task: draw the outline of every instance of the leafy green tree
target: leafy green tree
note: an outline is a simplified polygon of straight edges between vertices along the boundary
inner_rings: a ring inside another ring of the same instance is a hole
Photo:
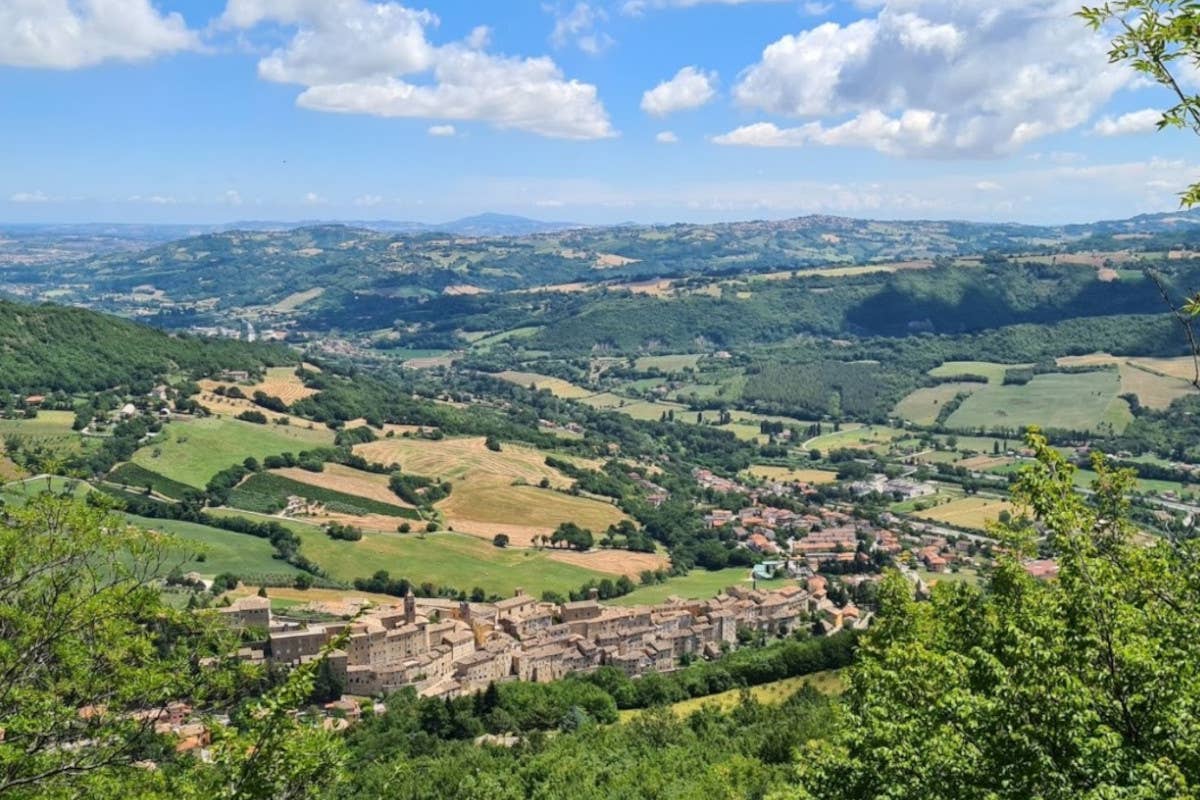
[[[175,542],[131,527],[98,500],[88,504],[48,492],[32,497],[19,508],[5,507],[0,522],[0,796],[19,798],[304,798],[321,796],[340,774],[340,744],[318,727],[292,714],[309,694],[317,664],[305,665],[256,704],[242,706],[244,696],[262,691],[263,670],[231,657],[238,644],[234,633],[210,612],[177,611],[163,601],[157,582],[170,571]],[[214,760],[210,765],[176,753],[172,741],[154,731],[169,702],[184,701],[206,713],[234,711],[230,725],[211,724]],[[138,765],[147,759],[158,765],[153,771]]]
[[[1038,525],[997,529],[1008,545],[986,592],[960,583],[939,583],[930,603],[915,603],[911,584],[897,573],[889,573],[879,589],[880,620],[863,644],[858,664],[850,670],[846,719],[829,741],[809,745],[801,757],[797,797],[827,797],[832,786],[845,798],[1109,798],[1194,797],[1200,785],[1200,548],[1195,541],[1135,541],[1128,499],[1133,473],[1111,469],[1097,456],[1093,499],[1075,492],[1072,466],[1035,431],[1028,438],[1038,460],[1023,469],[1013,499]],[[1042,583],[1029,576],[1021,562],[1040,545],[1055,554],[1061,568],[1057,580]]]

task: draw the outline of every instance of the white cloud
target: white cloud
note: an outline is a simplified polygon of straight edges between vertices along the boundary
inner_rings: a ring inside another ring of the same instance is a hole
[[[319,205],[323,204],[327,201],[317,193],[309,191],[303,196],[303,202],[308,205]]]
[[[438,22],[431,12],[412,10],[397,3],[362,0],[230,0],[222,19],[225,25],[247,30],[271,23],[296,30],[289,42],[258,63],[259,76],[267,80],[305,86],[296,103],[311,110],[393,117],[488,121],[497,127],[523,130],[555,138],[592,139],[616,135],[594,85],[567,79],[549,57],[526,58],[486,53],[488,30],[477,27],[465,40],[442,45],[431,44],[425,33]]]
[[[572,218],[587,219],[594,213],[611,220],[603,209],[636,209],[621,214],[644,219],[745,219],[753,217],[786,217],[804,214],[835,214],[882,219],[906,218],[1015,220],[1039,224],[1121,218],[1134,214],[1178,207],[1177,191],[1200,176],[1200,161],[1156,159],[1145,161],[1069,166],[1029,162],[1027,169],[1013,169],[1013,163],[984,162],[976,169],[957,169],[946,173],[924,170],[900,176],[847,176],[841,182],[769,177],[711,180],[701,177],[646,184],[580,179],[491,179],[472,186],[466,200],[482,196],[516,196],[521,193],[560,199],[572,209]],[[980,191],[978,184],[996,183],[1000,188]]]
[[[566,204],[560,200],[538,200],[534,202],[534,206],[541,208],[560,208]]]
[[[27,204],[34,203],[44,203],[49,202],[53,199],[40,190],[31,192],[17,192],[10,195],[9,201],[15,203]]]
[[[621,12],[626,15],[637,16],[650,9],[683,8],[690,8],[705,5],[725,5],[729,6],[746,5],[757,3],[776,3],[787,2],[791,0],[626,0],[621,7]]]
[[[199,48],[199,39],[178,13],[159,13],[148,0],[4,0],[0,5],[0,64],[11,66],[58,69],[73,69],[91,66],[106,61],[144,61],[160,55]]]
[[[975,188],[980,191],[990,192],[995,191],[1000,191],[1003,187],[997,182],[989,180],[982,180],[975,183]]]
[[[550,37],[552,44],[559,49],[572,42],[582,51],[590,55],[598,55],[612,46],[615,42],[610,35],[598,29],[598,25],[607,20],[608,16],[606,11],[587,2],[577,2],[568,10],[562,6],[556,5],[542,7],[555,16],[555,25]]]
[[[1036,139],[1083,125],[1113,94],[1131,81],[1128,71],[1107,61],[1104,36],[1089,34],[1072,15],[1076,0],[1008,0],[1002,10],[983,0],[871,0],[879,9],[876,15],[845,25],[827,22],[795,35],[786,35],[765,48],[760,61],[746,70],[732,94],[741,106],[783,116],[808,118],[814,121],[790,128],[747,126],[717,138],[723,142],[763,146],[831,145],[870,147],[892,154],[946,157],[988,157],[1009,153]]]
[[[944,137],[944,118],[931,112],[909,110],[894,118],[878,111],[869,111],[833,127],[825,127],[817,121],[790,128],[781,128],[772,123],[757,123],[741,127],[711,139],[716,144],[761,147],[798,147],[808,144],[849,147],[873,147],[882,152],[899,155],[907,152],[909,148],[934,148]]]
[[[1091,131],[1097,135],[1109,137],[1152,132],[1156,130],[1162,117],[1162,112],[1150,108],[1127,113],[1115,118],[1106,115],[1096,123]]]
[[[661,117],[679,111],[694,109],[704,105],[715,96],[715,86],[718,75],[714,72],[704,72],[693,66],[686,66],[679,70],[674,77],[657,85],[643,94],[640,108],[648,114]]]
[[[431,126],[427,129],[427,133],[431,136],[438,137],[451,137],[455,136],[457,132],[455,126],[447,124],[440,125],[435,125]]]
[[[673,144],[678,142],[679,140],[678,136],[673,131],[662,131],[655,135],[655,141],[661,144]]]
[[[359,207],[368,208],[377,206],[384,202],[385,197],[375,194],[364,194],[354,199],[354,204]]]
[[[804,14],[815,17],[821,17],[830,13],[833,8],[833,3],[819,2],[815,0],[809,0],[809,2],[805,2],[801,7]]]
[[[228,189],[224,194],[222,198],[223,202],[231,206],[242,206],[243,200],[239,192],[235,189]]]

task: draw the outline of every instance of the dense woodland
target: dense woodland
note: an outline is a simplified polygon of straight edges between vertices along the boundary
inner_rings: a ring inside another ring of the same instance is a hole
[[[212,375],[227,369],[256,371],[268,366],[295,363],[296,353],[281,345],[248,344],[231,340],[201,339],[184,335],[169,335],[120,319],[80,309],[49,305],[33,306],[0,300],[0,391],[12,393],[97,392],[121,386],[136,387],[144,393],[175,372],[197,377]]]

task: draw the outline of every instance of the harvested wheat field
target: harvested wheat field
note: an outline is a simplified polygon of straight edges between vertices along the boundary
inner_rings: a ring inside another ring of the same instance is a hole
[[[560,562],[618,576],[625,575],[636,579],[642,571],[669,568],[669,559],[663,555],[655,553],[642,553],[620,550],[595,550],[584,552],[565,550],[547,550],[551,559]]]
[[[393,516],[372,513],[364,514],[355,514],[337,513],[324,510],[320,510],[309,514],[289,518],[308,525],[320,527],[330,523],[354,526],[369,532],[384,533],[388,534],[396,533],[399,525],[408,523],[415,529],[423,525],[421,521],[403,519]],[[401,504],[398,498],[394,498],[393,503]]]
[[[364,605],[385,606],[397,606],[401,604],[400,599],[392,596],[349,589],[328,589],[315,587],[303,590],[287,587],[273,587],[266,587],[267,597],[273,601],[280,601],[279,605],[289,607],[307,607],[312,610],[339,615],[351,615]],[[256,595],[260,587],[242,584],[226,593],[222,596],[234,599]]]
[[[774,481],[792,481],[813,484],[826,484],[836,482],[837,474],[831,471],[814,469],[795,469],[787,467],[767,465],[751,465],[747,471],[751,476]]]
[[[252,385],[238,385],[239,389],[249,398],[257,391],[261,391],[268,395],[277,397],[289,405],[299,400],[316,394],[317,390],[306,387],[295,373],[295,367],[272,367],[267,369],[263,380]],[[217,386],[228,385],[228,381],[204,380],[198,382],[203,393],[212,393]]]
[[[977,455],[957,462],[957,466],[976,471],[985,471],[1012,463],[1014,459],[1002,456],[988,455]]]
[[[1057,364],[1064,366],[1086,366],[1114,364],[1118,365],[1121,379],[1120,392],[1136,394],[1142,406],[1155,409],[1165,409],[1176,399],[1197,392],[1191,382],[1196,376],[1196,365],[1192,357],[1162,358],[1120,357],[1105,353],[1095,353],[1086,355],[1057,358]]]
[[[313,472],[297,467],[276,469],[272,472],[301,483],[370,499],[396,506],[406,507],[410,506],[389,489],[389,476],[357,470],[337,463],[326,463],[322,472]]]
[[[551,486],[565,488],[572,482],[556,470],[545,465],[546,453],[530,447],[504,442],[500,452],[487,449],[484,437],[463,437],[437,440],[414,438],[399,438],[383,439],[355,446],[354,451],[369,460],[384,463],[398,463],[403,471],[453,481],[468,477],[488,475],[505,479],[508,484],[520,479],[530,484],[537,484],[544,476],[550,480]],[[598,468],[601,464],[574,457],[561,457],[565,459],[590,468]]]
[[[403,471],[451,482],[451,496],[436,505],[446,526],[458,531],[489,539],[498,533],[507,534],[514,546],[532,546],[534,537],[550,533],[561,523],[571,521],[596,533],[625,518],[621,511],[607,502],[554,490],[569,488],[573,481],[545,464],[546,454],[533,448],[504,443],[500,452],[487,449],[481,436],[438,440],[394,438],[358,445],[354,451],[372,461],[398,463]],[[598,463],[570,457],[575,463],[592,468],[599,467]],[[544,477],[552,488],[537,487]]]
[[[542,375],[537,373],[506,370],[495,375],[502,379],[523,386],[533,386],[536,390],[548,389],[554,396],[569,399],[577,399],[589,396],[596,392],[576,385],[563,379]]]
[[[239,414],[251,410],[260,412],[272,423],[279,419],[284,418],[288,419],[289,424],[299,424],[307,426],[308,422],[288,415],[263,408],[246,399],[229,398],[206,391],[202,388],[202,392],[194,398],[204,408],[213,415],[234,417]]]

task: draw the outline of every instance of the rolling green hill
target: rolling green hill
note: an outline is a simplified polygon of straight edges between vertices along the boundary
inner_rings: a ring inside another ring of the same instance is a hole
[[[122,319],[83,309],[49,305],[32,306],[0,300],[0,391],[22,393],[62,391],[69,393],[107,390],[119,385],[152,382],[176,371],[198,376],[214,374],[224,369],[256,370],[266,366],[294,362],[295,356],[284,346],[245,343],[231,340],[211,340],[188,336],[176,336]]]

